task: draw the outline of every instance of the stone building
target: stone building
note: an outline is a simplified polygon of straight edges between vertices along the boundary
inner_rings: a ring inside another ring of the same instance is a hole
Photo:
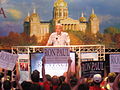
[[[43,39],[46,34],[48,34],[53,31],[53,29],[55,25],[55,24],[59,23],[63,25],[63,30],[68,30],[79,31],[88,32],[88,31],[92,33],[92,34],[96,34],[99,30],[99,20],[96,14],[95,14],[93,9],[92,8],[92,12],[89,18],[89,20],[88,20],[85,18],[83,13],[82,13],[80,18],[78,19],[80,20],[75,20],[69,17],[68,7],[67,3],[63,0],[56,0],[55,4],[54,2],[53,11],[53,20],[52,18],[51,22],[41,22],[40,18],[35,9],[34,10],[32,14],[30,15],[29,13],[27,17],[25,17],[24,22],[24,32],[29,35],[31,36],[34,35],[38,38],[38,42],[39,42]]]

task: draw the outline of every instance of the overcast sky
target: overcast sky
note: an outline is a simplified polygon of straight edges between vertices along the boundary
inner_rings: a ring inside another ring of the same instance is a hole
[[[7,34],[11,31],[19,32],[19,33],[23,32],[23,21],[28,12],[32,13],[34,7],[36,8],[38,13],[40,17],[40,20],[44,21],[48,21],[52,19],[52,17],[53,5],[56,0],[0,0],[0,8],[2,7],[4,10],[7,17],[8,18],[3,18],[3,17],[0,13],[0,35],[9,35]],[[104,29],[105,28],[111,26],[119,26],[120,28],[120,0],[63,0],[66,1],[68,4],[69,13],[69,17],[70,17],[74,19],[79,19],[80,15],[81,17],[81,12],[84,12],[86,18],[88,19],[91,13],[92,8],[94,8],[96,15],[99,17],[100,21],[100,27],[102,33]]]

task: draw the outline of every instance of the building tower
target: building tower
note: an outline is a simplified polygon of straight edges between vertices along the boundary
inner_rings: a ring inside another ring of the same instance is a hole
[[[39,16],[36,12],[36,9],[34,9],[33,12],[30,17],[30,36],[36,35],[38,38],[39,34],[38,29],[40,26],[40,20]]]
[[[87,22],[86,18],[84,17],[84,13],[82,11],[81,15],[80,19],[79,19],[81,23],[86,22]]]
[[[92,34],[96,34],[99,30],[99,20],[95,13],[94,14],[94,9],[92,9],[92,14],[90,15],[89,22],[89,29]]]
[[[35,35],[33,36],[36,36],[37,40],[37,42],[40,42],[45,38],[47,37],[45,35],[49,34],[50,26],[50,22],[40,22],[40,18],[38,14],[35,9],[34,9],[32,13],[33,14],[29,14],[27,15],[29,16],[25,17],[24,22],[24,31],[27,35],[31,37],[31,36]]]
[[[85,17],[84,18],[84,13],[82,11],[81,17],[79,19],[80,25],[79,23],[80,31],[81,31],[85,33],[87,28],[87,21]]]
[[[30,15],[28,11],[28,15],[29,16],[25,17],[24,22],[24,31],[28,36],[30,33]]]
[[[67,3],[63,0],[58,0],[54,3],[53,12],[53,20],[54,20],[56,24],[57,22],[58,24],[59,20],[68,18],[68,8]]]

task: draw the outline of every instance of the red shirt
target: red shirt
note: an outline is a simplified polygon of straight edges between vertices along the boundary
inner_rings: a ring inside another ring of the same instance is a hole
[[[107,90],[98,86],[91,86],[90,85],[89,90]]]
[[[57,85],[53,85],[53,90],[57,90],[58,86]]]
[[[43,82],[33,82],[33,84],[37,84],[41,86],[43,86]]]
[[[47,81],[43,83],[44,89],[45,90],[50,90],[51,83]]]

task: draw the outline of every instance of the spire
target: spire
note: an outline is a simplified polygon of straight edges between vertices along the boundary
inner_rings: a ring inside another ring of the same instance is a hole
[[[29,11],[27,16],[29,17],[30,15]]]
[[[84,13],[82,11],[81,15],[80,20],[79,18],[80,22],[86,22],[86,18],[84,17]]]
[[[92,7],[92,14],[94,14],[94,9]]]
[[[96,14],[94,13],[94,9],[92,7],[92,12],[89,19],[93,20],[93,18],[97,18]]]
[[[81,16],[82,17],[84,17],[84,13],[82,11]]]
[[[34,7],[33,12],[34,13],[36,13],[36,9]]]
[[[24,22],[29,22],[30,18],[30,14],[29,11],[27,17],[25,17]]]

